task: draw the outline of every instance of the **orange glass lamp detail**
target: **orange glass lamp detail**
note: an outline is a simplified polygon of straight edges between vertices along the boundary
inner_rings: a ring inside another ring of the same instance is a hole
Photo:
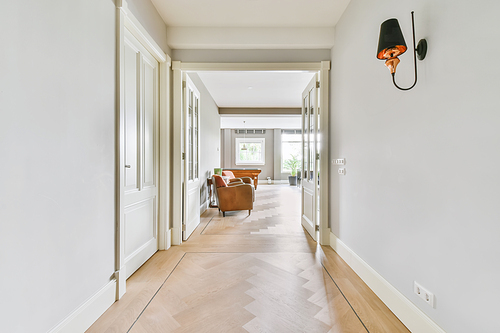
[[[399,56],[407,51],[407,47],[398,20],[394,18],[385,21],[381,24],[377,54],[377,58],[381,60],[386,60],[385,64],[388,68],[392,76],[394,85],[401,90],[409,90],[415,86],[417,81],[417,64],[416,59],[423,60],[425,57],[427,49],[427,44],[425,39],[420,40],[418,45],[415,49],[414,12],[411,12],[412,18],[413,41],[414,51],[415,80],[413,85],[408,88],[402,88],[397,85],[395,81],[395,75],[397,66],[400,62]]]

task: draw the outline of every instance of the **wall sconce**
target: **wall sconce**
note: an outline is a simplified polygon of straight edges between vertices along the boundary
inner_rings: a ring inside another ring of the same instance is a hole
[[[377,54],[377,58],[381,60],[386,60],[385,64],[389,69],[392,75],[393,82],[396,87],[401,90],[410,90],[417,84],[417,59],[422,60],[425,58],[427,50],[427,43],[425,39],[421,39],[415,48],[415,44],[414,11],[411,12],[412,20],[413,41],[414,57],[415,80],[412,86],[408,88],[401,88],[396,84],[395,79],[396,68],[400,61],[398,57],[399,56],[406,52],[407,48],[398,20],[396,18],[388,19],[381,24],[380,31]]]

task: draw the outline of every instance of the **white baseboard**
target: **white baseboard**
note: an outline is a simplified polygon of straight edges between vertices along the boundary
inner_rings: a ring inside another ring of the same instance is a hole
[[[166,233],[166,243],[165,250],[168,250],[172,245],[172,229],[169,229]]]
[[[209,204],[208,200],[206,201],[200,205],[200,216],[209,208]]]
[[[172,228],[171,231],[171,239],[172,245],[181,245],[182,241],[182,231],[179,229],[181,228]]]
[[[330,245],[335,251],[356,273],[372,290],[401,321],[412,333],[446,333],[438,325],[408,299],[378,273],[354,252],[332,233],[330,233]]]
[[[110,306],[115,302],[116,286],[116,281],[112,280],[104,287],[55,327],[48,332],[51,333],[66,333],[85,332]]]

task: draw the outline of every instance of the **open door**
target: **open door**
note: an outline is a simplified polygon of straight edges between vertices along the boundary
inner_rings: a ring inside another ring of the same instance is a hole
[[[123,93],[124,97],[123,114],[123,159],[124,174],[123,181],[123,204],[124,236],[123,243],[127,278],[133,273],[158,250],[157,230],[158,222],[158,163],[159,159],[158,140],[159,81],[159,63],[129,31],[125,28],[123,51],[124,72]]]
[[[317,75],[314,76],[306,88],[302,95],[302,131],[303,135],[302,146],[302,185],[301,189],[302,195],[301,223],[315,241],[317,241],[317,235],[319,228],[319,181],[319,143],[318,131],[319,123],[318,100]]]
[[[184,241],[187,240],[194,230],[200,224],[200,186],[201,186],[199,174],[200,148],[200,135],[199,131],[200,125],[200,93],[186,74],[185,78],[184,99],[184,124],[183,128],[184,134],[184,185],[183,190],[184,196],[183,201],[184,213],[182,231],[182,237]]]

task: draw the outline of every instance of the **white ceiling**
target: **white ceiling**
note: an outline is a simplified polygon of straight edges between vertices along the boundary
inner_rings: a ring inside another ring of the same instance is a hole
[[[334,41],[334,28],[347,6],[351,0],[198,0],[151,0],[167,25],[167,42],[172,49],[332,49]]]
[[[234,72],[199,72],[197,73],[216,103],[220,107],[301,107],[301,96],[303,91],[314,75],[314,73],[302,72]]]
[[[334,27],[345,9],[350,0],[226,0],[152,0],[158,11],[168,27],[255,27],[268,28],[311,27]]]

